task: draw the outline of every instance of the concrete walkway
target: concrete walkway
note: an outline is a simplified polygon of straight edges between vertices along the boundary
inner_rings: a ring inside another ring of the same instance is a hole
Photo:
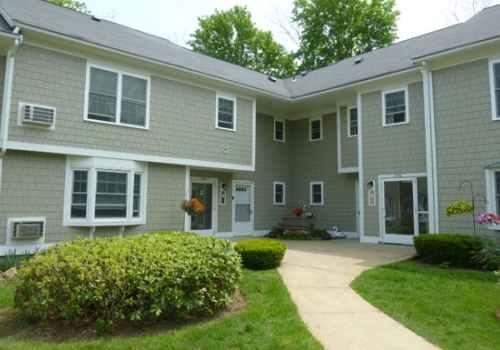
[[[350,282],[364,270],[379,265],[404,260],[416,254],[414,248],[409,246],[362,244],[356,240],[340,239],[328,241],[284,241],[287,245],[287,251],[281,265],[278,269],[298,309],[300,315],[314,336],[322,343],[326,350],[334,349],[409,350],[439,349],[381,312],[363,299],[349,287]]]

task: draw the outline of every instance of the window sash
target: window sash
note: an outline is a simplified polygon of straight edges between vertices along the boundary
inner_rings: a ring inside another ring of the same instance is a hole
[[[134,178],[133,199],[133,217],[140,217],[141,211],[140,205],[141,199],[141,182],[142,178],[141,174],[134,174]]]
[[[275,140],[280,141],[284,141],[284,122],[280,121],[275,121]]]
[[[352,108],[350,109],[349,110],[349,136],[357,136],[358,134],[358,119],[357,108]]]
[[[321,139],[321,120],[319,119],[315,120],[312,120],[310,126],[311,124],[311,140],[317,140]]]
[[[91,66],[89,76],[89,83],[88,106],[87,118],[91,120],[96,120],[105,122],[145,127],[146,125],[148,84],[148,80],[102,69]]]
[[[95,218],[125,218],[127,215],[127,173],[123,173],[99,171],[97,173],[96,193],[95,200]]]
[[[284,204],[285,202],[285,187],[284,183],[275,183],[274,186],[274,204]]]
[[[323,185],[320,183],[312,183],[311,186],[311,204],[323,204]]]
[[[496,208],[495,206],[496,214],[499,215],[500,215],[500,171],[498,171],[494,173],[495,177],[495,200]]]
[[[495,103],[496,109],[494,112],[495,118],[498,119],[500,118],[500,63],[497,63],[493,65],[493,73],[494,89]]]
[[[223,128],[234,130],[234,101],[222,98],[219,98],[218,101],[218,124],[217,122],[218,127]]]
[[[73,218],[86,218],[87,214],[88,182],[88,171],[84,170],[75,170],[73,173],[72,200],[71,201],[71,211],[70,216]]]
[[[385,121],[387,125],[401,123],[406,122],[406,93],[404,89],[400,91],[385,94]]]

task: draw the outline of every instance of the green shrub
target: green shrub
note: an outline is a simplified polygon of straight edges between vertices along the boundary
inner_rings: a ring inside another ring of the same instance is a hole
[[[473,253],[471,259],[472,263],[477,267],[475,268],[483,269],[491,271],[498,270],[500,266],[500,239],[495,239],[484,237],[480,239],[479,238],[476,248]]]
[[[253,239],[242,241],[237,243],[233,248],[241,255],[243,266],[249,269],[256,270],[263,270],[277,268],[280,264],[284,256],[286,249],[286,245],[281,242],[271,240]]]
[[[68,321],[75,324],[93,322],[99,331],[111,331],[115,324],[127,320],[135,322],[150,322],[160,317],[181,318],[212,312],[230,305],[241,275],[240,258],[228,241],[188,233],[166,232],[141,235],[124,238],[101,239],[80,239],[53,246],[37,254],[19,270],[19,280],[16,286],[15,304],[27,317],[45,321]]]
[[[430,263],[437,264],[449,263],[453,266],[458,267],[466,267],[471,266],[471,255],[477,244],[475,239],[470,236],[455,234],[423,234],[413,238],[414,244],[418,257]]]

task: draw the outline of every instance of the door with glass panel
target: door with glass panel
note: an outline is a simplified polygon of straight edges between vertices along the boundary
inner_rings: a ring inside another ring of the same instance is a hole
[[[233,232],[233,236],[253,236],[253,212],[252,208],[253,204],[253,198],[252,183],[235,183],[233,197],[234,195],[234,202],[233,213],[234,211]]]
[[[187,215],[187,219],[190,220],[190,231],[205,235],[214,235],[215,229],[215,211],[216,207],[215,202],[214,188],[216,188],[216,184],[210,180],[198,180],[191,183],[191,198],[197,198],[204,206],[204,210],[193,214],[194,215]]]
[[[428,233],[428,216],[427,181],[425,177],[419,177],[417,178],[399,178],[383,179],[381,182],[381,228],[384,243],[406,244],[413,245],[413,237],[422,233]]]

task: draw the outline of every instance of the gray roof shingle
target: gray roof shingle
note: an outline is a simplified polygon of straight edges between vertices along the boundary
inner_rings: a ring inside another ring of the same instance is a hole
[[[439,53],[492,39],[500,39],[500,5],[485,9],[466,22],[420,36],[363,54],[363,62],[355,66],[353,57],[324,68],[313,71],[295,81],[291,79],[282,80],[278,79],[275,83],[269,81],[266,75],[197,53],[177,45],[168,40],[105,20],[94,21],[91,16],[38,0],[0,0],[0,5],[15,25],[32,27],[151,60],[185,70],[215,78],[287,99],[302,97],[320,92],[338,88],[382,76],[407,70],[415,67],[412,60],[416,58]]]

